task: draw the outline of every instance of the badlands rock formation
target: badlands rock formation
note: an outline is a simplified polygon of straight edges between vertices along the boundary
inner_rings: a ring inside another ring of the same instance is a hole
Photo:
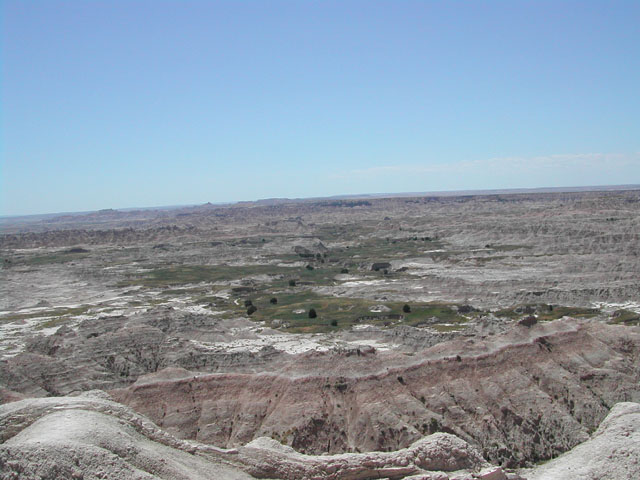
[[[110,210],[86,214],[3,220],[0,238],[0,336],[1,468],[3,478],[246,478],[250,476],[289,478],[504,478],[511,470],[557,459],[525,475],[603,476],[608,462],[592,452],[601,451],[622,464],[618,477],[638,478],[633,450],[623,446],[635,438],[636,427],[626,430],[601,422],[612,411],[613,418],[634,418],[625,402],[640,402],[640,189],[628,191],[280,201],[124,212]],[[592,463],[572,459],[571,449],[594,458]]]
[[[527,478],[531,480],[564,479],[605,480],[632,479],[640,478],[640,404],[626,402],[615,405],[596,431],[589,440],[557,458],[529,472]]]
[[[447,472],[454,472],[451,477],[459,479],[501,474],[501,469],[489,466],[477,451],[456,436],[440,433],[422,439],[406,449],[391,453],[350,454],[330,456],[305,456],[268,438],[260,438],[237,450],[226,451],[207,445],[181,441],[164,432],[143,417],[117,403],[107,400],[97,391],[76,397],[55,397],[23,400],[0,407],[0,424],[2,428],[2,444],[0,448],[0,479],[81,479],[88,480],[110,478],[127,479],[223,479],[276,478],[289,480],[302,479],[340,478],[353,480],[384,477],[401,478],[419,474],[424,478],[449,479]],[[438,471],[433,478],[429,471]]]
[[[428,434],[440,431],[453,433],[477,446],[490,462],[512,466],[552,458],[585,440],[617,401],[640,401],[640,334],[637,327],[604,324],[601,320],[562,320],[530,326],[512,325],[504,334],[460,337],[425,349],[376,350],[372,347],[328,348],[308,338],[310,350],[294,355],[275,349],[250,329],[245,332],[245,342],[257,342],[257,351],[234,350],[223,340],[232,338],[226,329],[240,322],[220,321],[208,316],[174,315],[167,325],[158,314],[116,317],[97,322],[110,327],[99,329],[91,321],[73,330],[61,326],[53,336],[35,338],[27,347],[28,351],[0,363],[0,372],[7,400],[30,396],[58,395],[98,388],[109,390],[113,398],[133,407],[176,436],[227,447],[237,447],[261,436],[271,436],[303,453],[334,453],[400,449]],[[283,335],[273,332],[271,341],[275,343]],[[201,346],[220,344],[218,350]],[[298,336],[297,343],[308,337]]]
[[[393,450],[406,447],[426,434],[442,431],[453,433],[479,447],[486,458],[495,463],[516,466],[553,457],[586,440],[616,402],[630,400],[640,402],[640,331],[626,327],[605,325],[597,321],[573,321],[567,319],[529,328],[520,326],[505,334],[484,339],[466,338],[440,344],[412,356],[381,352],[356,355],[312,353],[272,367],[269,372],[209,374],[181,371],[146,376],[128,388],[111,391],[113,398],[148,416],[161,427],[180,437],[230,447],[242,445],[259,436],[272,436],[302,452],[312,453]]]
[[[240,470],[219,462],[211,462],[188,453],[193,448],[166,435],[145,419],[118,404],[90,395],[77,397],[58,397],[23,400],[0,407],[0,422],[3,442],[0,448],[0,476],[3,480],[24,479],[137,479],[202,479],[219,478],[224,480],[252,478]]]
[[[315,456],[302,454],[267,437],[261,437],[238,449],[226,450],[204,444],[177,439],[130,409],[107,399],[102,392],[92,391],[79,396],[27,399],[0,406],[0,480],[52,480],[75,479],[91,480],[117,478],[123,480],[174,480],[276,478],[285,480],[326,479],[361,480],[376,478],[427,480],[521,480],[526,477],[489,465],[473,447],[454,435],[438,433],[424,437],[407,448],[388,453],[379,452]],[[616,405],[591,438],[570,452],[547,464],[523,473],[531,480],[554,479],[633,479],[639,474],[640,404],[627,402]]]
[[[62,286],[80,277],[76,284],[77,303],[85,303],[99,291],[111,290],[114,283],[141,267],[171,263],[215,265],[233,262],[265,264],[293,253],[296,246],[310,247],[321,242],[343,266],[365,271],[375,262],[390,262],[393,272],[404,268],[403,282],[360,285],[330,285],[331,294],[396,296],[402,300],[437,299],[460,302],[471,298],[476,305],[499,306],[535,302],[568,305],[590,305],[594,302],[625,303],[640,296],[637,274],[640,268],[640,189],[623,192],[601,192],[372,199],[368,205],[303,201],[273,205],[251,204],[219,207],[205,206],[165,211],[123,212],[69,216],[35,222],[4,224],[0,242],[0,252],[12,267],[3,271],[10,283],[1,287],[0,308],[7,311],[34,305],[33,296],[68,302],[76,295],[67,291],[61,298],[54,295]],[[44,279],[40,269],[24,268],[23,260],[31,254],[56,253],[81,245],[92,252],[71,265],[47,264]],[[397,253],[371,248],[377,239],[398,247]],[[340,259],[338,253],[347,247],[359,249],[359,258]],[[430,238],[420,249],[408,250],[406,240]],[[18,287],[26,283],[33,286],[27,297]],[[44,282],[49,288],[38,288]]]

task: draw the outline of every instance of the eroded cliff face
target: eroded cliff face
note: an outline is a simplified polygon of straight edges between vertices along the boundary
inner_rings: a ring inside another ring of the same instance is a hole
[[[441,431],[453,433],[479,447],[488,460],[508,466],[523,465],[556,456],[586,439],[617,401],[640,401],[639,328],[607,325],[597,321],[577,321],[566,319],[532,327],[517,326],[506,334],[480,339],[465,338],[443,343],[412,356],[374,351],[352,355],[329,353],[310,353],[288,362],[284,361],[270,372],[203,374],[181,370],[146,376],[130,387],[111,391],[113,398],[148,416],[161,427],[178,436],[216,445],[230,447],[244,444],[259,436],[270,436],[307,454],[401,449],[427,434]]]
[[[374,478],[425,480],[513,480],[559,478],[568,480],[590,478],[606,479],[635,478],[640,474],[638,459],[640,444],[640,404],[628,402],[616,404],[591,437],[568,453],[544,465],[517,473],[488,463],[477,449],[457,436],[446,433],[427,435],[405,448],[390,452],[349,453],[333,455],[305,455],[268,437],[260,437],[237,449],[222,449],[198,442],[178,439],[131,409],[108,399],[104,392],[93,391],[74,396],[25,399],[0,406],[0,480],[52,480],[117,478],[124,480],[196,480],[201,479],[242,480],[254,478],[278,478],[284,480],[363,480]],[[166,372],[174,376],[180,372]]]
[[[576,479],[591,478],[603,480],[632,479],[640,477],[640,403],[624,402],[615,405],[588,441],[584,442],[565,454],[530,471],[522,472],[531,480],[541,480],[558,478],[567,479]]]
[[[402,348],[387,350],[350,345],[354,332],[325,345],[325,350],[294,354],[266,346],[254,351],[203,348],[204,344],[228,339],[226,323],[206,316],[180,316],[175,313],[164,321],[162,316],[114,317],[103,323],[91,322],[76,331],[63,327],[54,335],[34,339],[26,352],[0,363],[0,375],[4,382],[3,402],[30,396],[62,395],[94,388],[110,389],[114,398],[135,408],[175,435],[221,446],[238,446],[265,434],[304,453],[387,451],[403,448],[427,434],[441,431],[454,433],[475,445],[492,462],[510,466],[523,465],[557,456],[588,437],[616,401],[639,401],[639,327],[606,324],[600,319],[588,321],[567,319],[532,325],[500,324],[496,335],[460,336],[451,340],[439,336],[436,345],[422,350],[423,338],[416,346],[400,335]],[[389,340],[388,330],[380,338]]]
[[[461,439],[449,434],[439,433],[421,439],[405,449],[387,453],[379,452],[330,456],[312,456],[300,454],[270,438],[259,438],[238,449],[226,450],[175,438],[129,408],[104,398],[104,393],[95,391],[76,396],[25,399],[0,407],[0,424],[3,428],[0,438],[0,480],[26,479],[80,479],[89,480],[109,478],[128,479],[196,480],[201,479],[241,480],[253,478],[363,480],[369,478],[403,478],[414,475],[430,478],[432,473],[442,480],[484,478],[484,474],[497,474],[499,479],[505,478],[501,470],[488,464],[477,450]]]

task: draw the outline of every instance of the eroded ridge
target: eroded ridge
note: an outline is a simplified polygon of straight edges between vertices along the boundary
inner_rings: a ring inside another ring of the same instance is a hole
[[[619,401],[640,400],[639,333],[635,328],[605,325],[597,321],[565,320],[532,327],[518,326],[508,333],[484,339],[461,339],[443,343],[411,356],[388,352],[349,355],[329,352],[309,354],[275,365],[272,372],[207,374],[183,371],[147,376],[128,388],[111,391],[113,397],[147,415],[164,428],[178,436],[230,447],[246,443],[259,436],[270,436],[300,451],[309,453],[390,450],[406,447],[426,434],[442,431],[453,433],[479,447],[486,459],[509,466],[516,466],[554,457],[588,438],[613,405]]]

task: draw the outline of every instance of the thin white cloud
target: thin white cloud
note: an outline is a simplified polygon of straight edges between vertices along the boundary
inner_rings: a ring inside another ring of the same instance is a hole
[[[388,176],[405,175],[414,175],[421,176],[431,174],[481,175],[498,174],[503,177],[518,176],[529,174],[545,175],[572,174],[583,177],[587,174],[596,175],[608,172],[620,172],[634,168],[640,170],[640,151],[631,153],[593,153],[559,154],[530,157],[508,157],[447,163],[439,163],[427,165],[417,165],[413,164],[372,166],[364,169],[356,169],[339,173],[334,173],[331,178],[339,180],[369,179]],[[629,183],[635,183],[640,182],[640,178],[629,178]]]

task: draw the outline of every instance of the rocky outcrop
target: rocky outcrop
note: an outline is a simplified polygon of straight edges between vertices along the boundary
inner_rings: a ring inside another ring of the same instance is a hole
[[[238,468],[213,459],[206,459],[193,454],[194,446],[167,435],[146,419],[117,403],[106,400],[97,393],[75,397],[61,397],[30,399],[8,404],[0,407],[0,430],[2,434],[0,448],[0,479],[5,480],[61,480],[74,479],[93,480],[109,478],[145,480],[157,479],[178,480],[201,480],[216,478],[227,480],[253,478]]]
[[[296,480],[301,478],[320,479],[338,478],[346,480],[362,480],[372,478],[403,478],[410,475],[425,474],[429,471],[448,472],[458,471],[458,475],[463,475],[470,478],[471,474],[489,466],[479,453],[465,442],[453,435],[438,433],[419,440],[407,448],[388,453],[378,452],[324,456],[303,455],[293,449],[267,437],[260,437],[240,449],[239,460],[250,466],[249,471],[258,478],[277,478],[285,480]]]
[[[530,480],[544,480],[548,479],[581,480],[588,479],[609,480],[632,479],[640,478],[640,404],[626,402],[615,405],[590,439],[561,456],[527,473],[523,473]]]
[[[130,387],[110,392],[114,398],[149,416],[159,425],[176,435],[208,443],[230,447],[244,444],[260,436],[271,436],[301,452],[311,453],[395,450],[406,447],[426,434],[440,431],[453,433],[479,447],[487,460],[507,466],[516,466],[554,457],[585,440],[617,401],[640,400],[640,329],[566,320],[526,327],[517,327],[511,332],[482,340],[461,339],[439,344],[412,357],[378,353],[372,355],[336,357],[329,353],[313,353],[296,357],[295,364],[287,364],[270,373],[185,374],[179,379],[154,379],[153,374]]]
[[[115,402],[108,400],[103,392],[94,391],[78,396],[27,399],[0,406],[0,480],[50,480],[118,478],[124,480],[145,480],[158,479],[175,480],[277,478],[284,480],[328,479],[355,480],[382,478],[413,480],[479,480],[608,479],[638,478],[640,471],[640,404],[628,402],[617,404],[589,440],[562,456],[535,469],[512,473],[487,463],[476,449],[454,435],[438,433],[421,438],[407,448],[391,452],[352,453],[320,456],[304,455],[270,438],[261,437],[236,449],[226,450],[197,442],[180,440],[163,431],[146,418]]]
[[[76,397],[56,397],[18,401],[0,407],[0,423],[2,435],[0,439],[0,480],[26,479],[79,479],[90,480],[107,478],[130,479],[220,479],[279,478],[284,480],[313,479],[332,479],[355,480],[371,478],[403,478],[420,474],[424,478],[449,479],[493,478],[484,475],[500,474],[501,470],[488,464],[474,448],[455,436],[441,433],[427,437],[400,451],[387,453],[347,454],[328,456],[305,456],[269,438],[260,438],[236,450],[225,450],[193,442],[182,441],[167,434],[146,419],[123,406],[105,399],[100,392],[92,392]]]
[[[140,376],[173,366],[196,370],[214,371],[234,369],[252,369],[265,365],[279,353],[268,347],[258,352],[227,352],[221,349],[212,351],[193,342],[200,340],[212,342],[228,340],[228,327],[223,327],[221,321],[212,316],[183,314],[164,309],[156,309],[146,314],[102,318],[84,321],[75,329],[60,327],[54,334],[47,336],[39,335],[27,340],[26,351],[13,357],[0,360],[0,385],[29,396],[66,395],[73,392],[95,389],[110,389],[130,385]],[[235,326],[245,325],[239,319]]]
[[[637,327],[607,325],[597,321],[559,321],[526,326],[510,326],[507,332],[482,339],[462,337],[432,345],[419,329],[404,327],[386,331],[385,335],[403,331],[401,342],[415,342],[408,355],[403,351],[378,351],[374,348],[339,349],[291,355],[267,346],[254,352],[208,348],[197,342],[229,341],[225,323],[210,316],[180,315],[165,316],[162,309],[130,317],[112,317],[82,324],[76,329],[62,328],[49,337],[36,337],[28,346],[28,351],[0,362],[0,381],[7,401],[25,396],[62,395],[95,388],[111,389],[114,398],[133,407],[176,436],[234,448],[261,436],[271,436],[305,454],[395,450],[407,447],[428,433],[451,432],[478,447],[488,460],[513,467],[552,458],[586,439],[616,401],[640,401],[640,335]],[[346,340],[369,339],[370,331],[346,334]],[[180,374],[164,375],[170,365]]]

